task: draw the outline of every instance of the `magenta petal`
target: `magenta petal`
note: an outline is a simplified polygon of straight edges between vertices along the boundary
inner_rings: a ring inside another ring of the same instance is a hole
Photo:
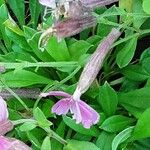
[[[7,105],[4,99],[0,96],[0,121],[4,121],[7,120],[8,116],[8,112]]]
[[[57,114],[58,115],[62,115],[62,114],[66,115],[68,113],[70,106],[70,99],[69,98],[66,98],[62,99],[55,104],[52,108],[52,112]]]
[[[51,91],[47,93],[41,93],[40,95],[41,97],[54,96],[61,96],[67,98],[71,97],[71,95],[65,92],[59,91]]]

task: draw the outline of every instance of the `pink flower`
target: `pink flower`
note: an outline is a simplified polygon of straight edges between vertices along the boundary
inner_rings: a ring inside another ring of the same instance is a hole
[[[100,117],[98,113],[92,108],[84,102],[82,100],[78,99],[79,100],[74,99],[75,94],[73,96],[67,93],[60,91],[52,91],[48,93],[42,93],[41,95],[42,97],[51,96],[63,96],[64,98],[57,102],[52,108],[52,112],[57,114],[58,115],[65,115],[70,111],[73,115],[73,119],[75,119],[77,124],[79,123],[83,123],[82,124],[85,128],[89,128],[94,124],[98,123]]]
[[[16,139],[6,137],[2,136],[0,136],[0,150],[31,150],[31,148],[27,146],[27,145],[20,141]]]
[[[7,120],[8,118],[8,114],[7,105],[5,101],[6,100],[2,100],[4,99],[0,96],[0,122],[3,121]]]
[[[8,112],[7,105],[4,99],[0,96],[0,109],[1,107],[0,112],[0,136],[5,134],[13,129],[13,125],[11,121],[9,120],[8,119]]]
[[[39,0],[39,3],[47,7],[54,8],[56,8],[56,5],[55,0]]]

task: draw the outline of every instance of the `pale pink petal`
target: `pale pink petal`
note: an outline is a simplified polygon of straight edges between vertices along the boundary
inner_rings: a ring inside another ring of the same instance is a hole
[[[71,97],[71,95],[65,92],[61,91],[51,91],[47,93],[41,93],[40,95],[41,97],[54,96],[61,96],[67,98]]]
[[[0,136],[0,150],[8,150],[10,148],[11,144],[11,143],[8,139],[3,136]]]
[[[39,3],[47,7],[54,8],[56,7],[55,0],[39,0]]]
[[[64,98],[66,99],[62,99],[55,104],[52,108],[52,112],[57,114],[58,115],[63,115],[61,114],[66,115],[68,113],[70,106],[70,99],[68,98]]]
[[[72,103],[70,109],[70,110],[73,115],[73,119],[75,119],[77,124],[81,122],[82,120],[81,113],[79,108],[78,101],[72,101]]]
[[[9,138],[2,136],[0,136],[0,150],[31,150],[31,148],[27,146],[27,145],[22,142],[18,140],[13,138]]]
[[[0,96],[0,121],[2,121],[7,120],[8,116],[8,112],[7,105],[4,99]]]
[[[0,136],[2,135],[6,135],[5,134],[13,129],[13,123],[11,121],[7,120],[3,121],[1,121],[0,124]]]
[[[80,110],[82,110],[82,113],[86,113],[86,115],[88,115],[88,118],[89,116],[92,122],[92,124],[94,124],[98,123],[98,122],[100,118],[99,114],[91,107],[85,103],[85,102],[80,100],[79,103]]]

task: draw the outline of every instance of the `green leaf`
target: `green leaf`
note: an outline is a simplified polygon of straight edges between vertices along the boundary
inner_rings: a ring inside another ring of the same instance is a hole
[[[131,125],[132,125],[132,124],[134,121],[134,119],[130,118],[120,115],[115,115],[113,116],[108,118],[104,121],[100,127],[102,129],[108,132],[117,132],[121,131],[125,128]]]
[[[142,62],[142,66],[150,75],[150,66],[146,64],[149,64],[150,62],[150,48],[148,48],[145,50],[144,51],[141,56],[140,59],[141,64]]]
[[[96,145],[90,142],[84,141],[70,140],[68,140],[68,144],[65,146],[64,146],[63,150],[100,150]]]
[[[50,137],[47,136],[44,140],[41,147],[41,150],[51,150],[51,144]]]
[[[39,149],[40,150],[41,147],[41,144],[38,139],[32,132],[32,131],[28,131],[28,132],[26,132],[28,137],[28,138],[32,144],[36,147],[37,150]],[[37,149],[37,148],[39,148]]]
[[[98,101],[102,107],[103,111],[105,112],[107,116],[112,116],[115,112],[117,108],[118,100],[117,94],[114,90],[114,88],[113,90],[107,82],[101,87],[100,86],[99,95]]]
[[[43,112],[38,108],[37,107],[34,111],[33,109],[33,113],[34,117],[37,121],[39,125],[39,126],[44,127],[48,127],[52,125],[52,123],[46,119],[46,118]]]
[[[64,39],[62,40],[60,41],[62,42],[58,42],[56,37],[51,37],[49,40],[49,41],[46,47],[47,52],[49,53],[54,60],[59,61],[65,61],[70,60],[70,55],[68,49],[68,48]]]
[[[121,70],[121,74],[122,72],[124,76],[129,79],[135,81],[143,81],[149,78],[150,76],[150,74],[140,65],[130,65],[126,67]]]
[[[32,50],[39,59],[45,62],[48,62],[53,60],[53,59],[47,52],[47,51],[42,52],[42,51],[38,49],[38,45],[39,35],[37,31],[29,27],[25,26],[23,27],[24,33],[24,35],[27,41],[27,42],[32,49]]]
[[[137,41],[137,37],[135,37],[126,42],[120,51],[118,52],[116,60],[119,67],[122,68],[128,65],[132,59],[134,55],[136,49]]]
[[[66,126],[64,122],[62,120],[59,125],[58,126],[58,127],[55,132],[60,136],[63,138],[65,137],[65,132],[66,134],[65,130]],[[52,146],[52,150],[62,150],[63,145],[58,141],[54,139],[51,139]]]
[[[138,139],[150,137],[150,126],[149,128],[150,122],[150,107],[147,109],[146,109],[138,120],[138,121],[134,129],[134,131],[132,135],[134,137],[131,139],[136,140]]]
[[[17,34],[10,29],[8,28],[5,29],[7,35],[11,41],[12,41],[20,47],[25,50],[29,52],[31,52],[31,49],[26,40],[24,37]]]
[[[0,0],[0,6],[6,2],[4,0]]]
[[[118,97],[119,99],[119,103],[124,106],[129,106],[132,108],[133,107],[134,107],[140,111],[141,112],[142,112],[149,107],[150,107],[150,87],[145,87],[147,88],[143,88],[135,90],[130,92],[124,93],[119,93]],[[129,109],[126,110],[131,111],[129,112],[133,113],[133,110],[131,109],[127,110]],[[125,107],[127,108],[129,107]]]
[[[29,0],[29,4],[31,16],[31,17],[32,22],[34,26],[35,28],[38,22],[39,17],[41,8],[39,2],[36,0]]]
[[[148,14],[150,14],[150,6],[149,8],[150,4],[150,0],[143,0],[143,4],[142,7],[143,5],[143,10]]]
[[[112,150],[117,150],[117,149],[120,143],[121,144],[122,143],[130,137],[131,137],[131,135],[133,131],[134,127],[131,127],[127,128],[121,132],[117,135],[116,136],[113,141],[112,144]]]
[[[115,134],[104,132],[106,131],[102,131],[98,138],[96,142],[96,146],[100,148],[102,150],[112,150],[111,147],[112,142],[115,136]]]
[[[30,71],[24,70],[20,70],[20,69],[16,71],[12,71],[6,72],[7,73],[1,75],[1,77],[6,81],[4,82],[8,85],[6,86],[13,87],[24,87],[33,85],[38,84],[51,84],[49,83],[53,84],[55,82],[51,80],[40,75],[34,73]],[[3,85],[1,84],[0,84],[1,86]]]
[[[21,25],[24,25],[25,21],[25,9],[24,0],[19,0],[19,3],[18,0],[8,0],[8,3],[10,7],[13,11],[18,20]]]
[[[142,1],[140,0],[133,0],[133,9],[132,7],[133,11],[133,13],[136,15],[133,15],[133,24],[135,28],[139,29],[144,22],[146,21],[147,17],[144,17],[145,16],[146,15],[144,11],[143,10],[142,5]],[[141,17],[140,17],[137,15],[135,14],[140,14],[140,16],[144,15],[143,16],[143,17]]]
[[[2,6],[1,4],[0,11],[0,33],[2,37],[5,44],[5,45],[10,52],[11,46],[11,42],[7,36],[5,31],[5,27],[4,23],[8,18],[8,12],[6,7],[7,6],[3,4]]]
[[[24,36],[24,34],[22,30],[21,30],[17,24],[9,19],[7,19],[4,23],[5,26],[15,33],[21,36]]]
[[[65,116],[63,116],[63,120],[65,123],[67,125],[71,128],[77,132],[82,133],[80,134],[90,135],[96,137],[99,135],[99,130],[97,128],[93,127],[92,127],[89,129],[84,128],[81,124],[76,124],[74,120],[69,117]]]
[[[116,7],[114,6],[110,7],[112,8],[106,9],[105,7],[106,11],[105,12],[100,14],[100,16],[104,16],[106,15],[105,19],[102,18],[104,17],[100,17],[100,19],[98,21],[99,25],[98,23],[97,30],[97,35],[98,35],[103,38],[108,35],[111,30],[113,26],[106,23],[108,22],[104,20],[106,20],[116,23],[117,23],[117,16],[115,15],[111,15],[116,13],[118,12]]]
[[[35,127],[36,129],[37,124],[36,126],[35,122],[27,122],[23,124],[22,124],[19,129],[22,131],[29,131],[34,129]]]
[[[89,49],[91,46],[92,45],[87,42],[82,40],[78,41],[68,46],[70,47],[68,48],[71,56],[72,58],[72,60],[78,60],[82,55],[86,54]]]

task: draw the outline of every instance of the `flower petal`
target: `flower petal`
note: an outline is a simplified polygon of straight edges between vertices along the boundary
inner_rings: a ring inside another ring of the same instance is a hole
[[[9,138],[2,136],[0,136],[0,150],[31,150],[31,148],[26,145],[26,144],[18,140],[13,138]]]
[[[39,0],[39,3],[47,7],[53,8],[57,7],[56,6],[55,0]]]
[[[81,122],[82,120],[81,113],[79,108],[78,101],[72,101],[71,105],[70,110],[73,115],[73,119],[75,119],[77,124]]]
[[[67,98],[71,97],[71,95],[65,92],[61,91],[51,91],[47,93],[41,93],[40,95],[41,97],[54,96],[61,96]]]
[[[13,123],[11,121],[7,120],[3,121],[1,121],[0,124],[0,136],[5,134],[13,129]]]
[[[55,104],[52,108],[52,112],[57,114],[58,115],[62,115],[62,114],[66,115],[68,113],[70,106],[70,99],[69,98],[66,98],[62,99]]]
[[[0,121],[4,121],[7,120],[8,116],[8,112],[7,105],[4,99],[0,96]]]
[[[100,118],[99,114],[91,107],[85,103],[85,102],[80,100],[79,103],[80,110],[81,110],[83,115],[85,116],[85,113],[89,118],[90,116],[90,118],[92,122],[92,124],[94,124],[98,123],[98,122]]]

